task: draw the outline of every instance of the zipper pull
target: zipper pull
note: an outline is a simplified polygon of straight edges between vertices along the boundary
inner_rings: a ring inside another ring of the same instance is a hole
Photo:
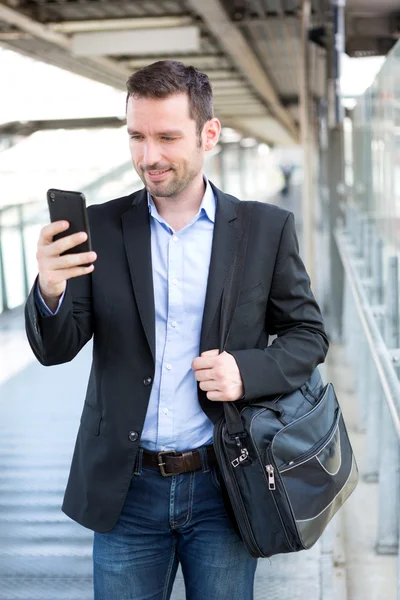
[[[240,464],[246,461],[249,457],[249,453],[247,449],[243,447],[241,447],[241,452],[240,456],[231,461],[232,466],[236,468]]]
[[[232,466],[236,468],[240,464],[246,461],[249,457],[249,453],[247,449],[242,444],[241,440],[239,436],[235,437],[236,444],[240,450],[240,456],[231,461]]]
[[[271,465],[266,465],[266,469],[268,476],[268,482],[269,490],[275,490],[276,488],[275,482],[274,467]]]

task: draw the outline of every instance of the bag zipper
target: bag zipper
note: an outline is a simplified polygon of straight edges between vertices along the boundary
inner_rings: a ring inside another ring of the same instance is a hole
[[[275,472],[274,467],[270,464],[265,466],[268,476],[268,486],[270,491],[274,491],[276,489],[275,478]]]
[[[296,551],[290,541],[284,521],[282,515],[275,497],[276,485],[276,474],[279,475],[279,472],[274,465],[274,461],[270,447],[267,448],[267,456],[270,462],[263,469],[263,473],[267,480],[268,488],[271,493],[275,506],[281,522],[282,528],[286,538],[288,544],[292,551]],[[294,517],[291,512],[291,515],[294,525],[295,530],[297,531],[297,527],[296,522]],[[287,498],[287,495],[283,485],[282,487],[284,496]],[[290,507],[290,501],[287,499],[289,503]],[[261,457],[260,460],[261,463]]]
[[[295,459],[284,464],[282,466],[279,470],[280,473],[282,473],[292,469],[298,466],[302,463],[307,461],[320,453],[333,437],[337,429],[341,414],[340,408],[338,414],[330,430],[319,444],[317,448],[315,446]]]
[[[228,490],[230,500],[238,511],[241,518],[236,520],[238,524],[242,537],[250,540],[250,544],[252,554],[258,556],[265,557],[258,546],[253,533],[251,527],[234,473],[232,467],[231,469],[227,468],[225,462],[221,461],[219,465],[223,474],[224,482]],[[226,456],[223,447],[221,448],[219,431],[216,431],[216,435],[214,437],[214,443],[217,448],[217,454]],[[219,423],[217,427],[221,430],[221,426]],[[229,464],[230,462],[229,457],[227,457]],[[246,529],[243,528],[245,524]]]

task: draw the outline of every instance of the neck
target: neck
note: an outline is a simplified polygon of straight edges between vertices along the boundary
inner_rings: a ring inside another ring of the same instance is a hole
[[[198,212],[205,192],[205,183],[201,172],[181,193],[173,197],[158,197],[152,196],[158,212],[163,219],[176,231],[186,226]]]

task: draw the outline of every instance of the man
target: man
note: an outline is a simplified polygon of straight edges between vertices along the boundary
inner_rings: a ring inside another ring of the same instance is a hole
[[[181,563],[188,600],[252,600],[256,562],[247,552],[225,510],[212,442],[213,426],[223,412],[222,401],[248,401],[265,395],[288,392],[303,384],[317,364],[324,360],[328,345],[319,310],[310,290],[309,280],[298,254],[293,215],[276,207],[256,202],[254,206],[242,287],[225,353],[218,353],[221,294],[243,230],[237,216],[238,200],[219,191],[203,175],[204,156],[218,143],[221,125],[213,115],[212,92],[207,76],[177,61],[160,61],[137,72],[128,79],[127,122],[132,161],[146,188],[129,196],[88,208],[94,253],[60,256],[63,251],[82,242],[86,234],[78,234],[53,242],[53,235],[68,228],[68,223],[54,223],[42,228],[37,251],[39,275],[26,306],[27,334],[34,353],[44,366],[71,361],[93,334],[94,338],[93,362],[63,507],[65,513],[82,525],[95,531],[93,552],[95,600],[167,600],[170,596],[177,567]],[[268,347],[268,336],[276,334],[278,338]]]

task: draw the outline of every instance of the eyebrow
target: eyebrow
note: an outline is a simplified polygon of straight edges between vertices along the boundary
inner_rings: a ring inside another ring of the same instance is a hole
[[[162,131],[158,133],[158,135],[163,136],[169,137],[170,136],[182,136],[183,132],[180,130],[172,130],[168,131]],[[141,132],[128,128],[127,130],[129,135],[142,135]]]

